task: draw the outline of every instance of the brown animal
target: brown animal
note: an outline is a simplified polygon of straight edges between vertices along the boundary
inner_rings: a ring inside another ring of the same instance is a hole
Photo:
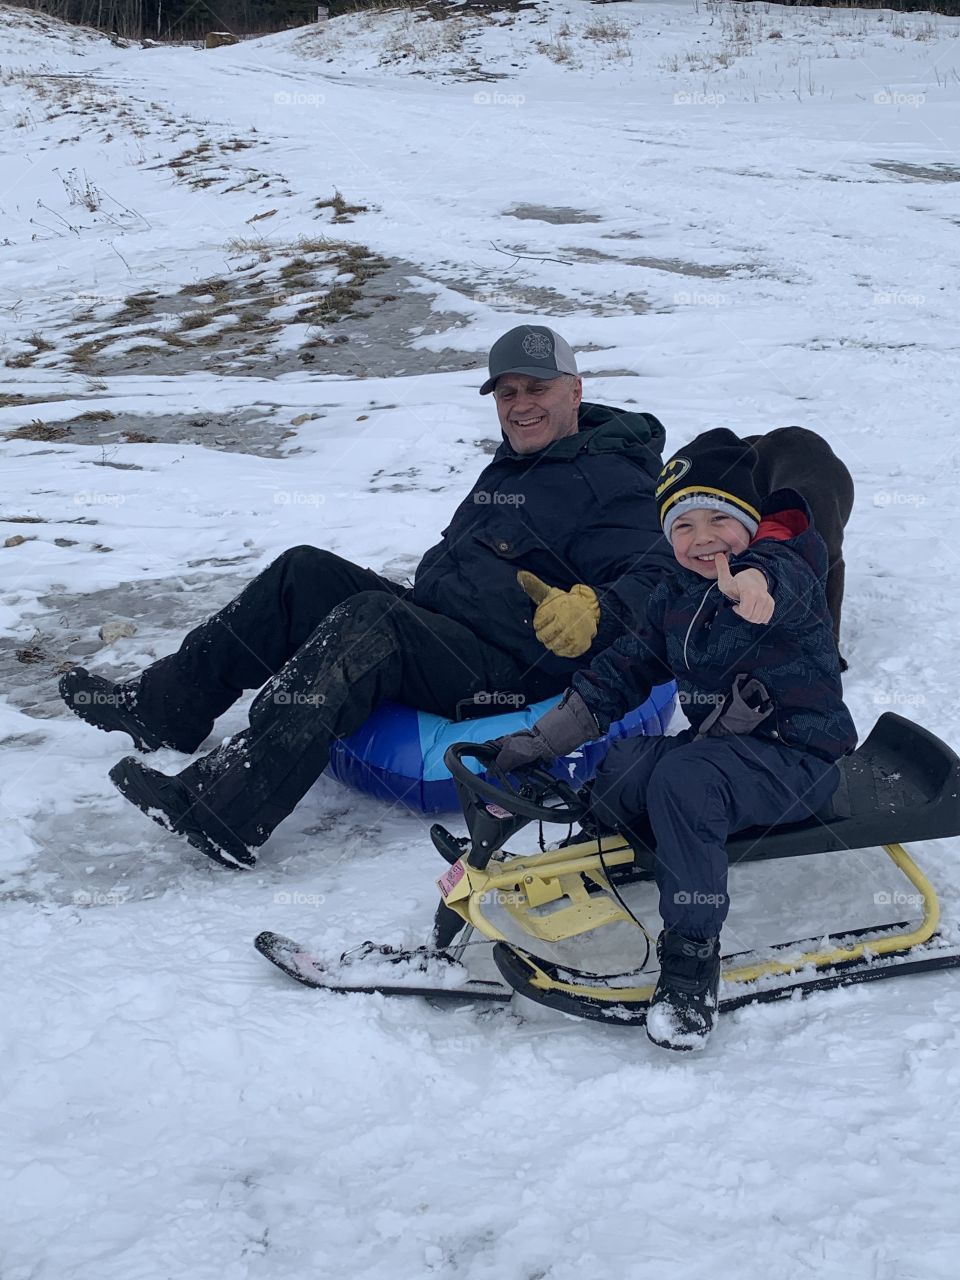
[[[829,556],[829,568],[826,586],[827,603],[832,617],[834,637],[839,650],[840,621],[844,588],[843,531],[851,513],[854,499],[854,484],[851,474],[826,441],[814,431],[795,425],[744,438],[757,452],[759,460],[754,470],[754,480],[762,498],[781,488],[793,488],[803,496],[811,509],[815,527],[825,541]],[[846,670],[847,664],[841,655],[841,669]]]

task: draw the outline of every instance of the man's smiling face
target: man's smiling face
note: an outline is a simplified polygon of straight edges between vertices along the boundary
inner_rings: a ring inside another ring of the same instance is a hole
[[[528,454],[541,450],[556,440],[576,433],[578,426],[578,410],[582,397],[582,383],[580,378],[567,375],[546,379],[508,372],[498,378],[494,392],[500,425],[511,446],[518,454]]]

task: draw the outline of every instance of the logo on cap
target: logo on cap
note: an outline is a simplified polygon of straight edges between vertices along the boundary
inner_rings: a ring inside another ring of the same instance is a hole
[[[660,480],[655,492],[655,498],[659,499],[662,493],[686,475],[692,465],[689,459],[677,456],[665,464],[660,474]]]
[[[527,356],[537,359],[548,359],[553,353],[553,344],[548,336],[537,333],[529,333],[522,339],[522,349]]]

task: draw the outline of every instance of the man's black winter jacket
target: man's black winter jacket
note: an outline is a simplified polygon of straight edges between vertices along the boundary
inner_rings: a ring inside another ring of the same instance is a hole
[[[585,403],[580,406],[578,431],[531,455],[519,455],[504,441],[442,534],[442,541],[426,553],[416,572],[413,602],[460,622],[540,675],[554,679],[559,691],[572,674],[611,643],[617,634],[644,618],[648,595],[675,561],[660,529],[654,495],[665,435],[662,424],[652,415]],[[536,639],[532,623],[535,606],[518,585],[516,575],[519,569],[530,570],[551,586],[567,589],[579,582],[594,588],[601,605],[599,631],[592,647],[579,659],[560,659]]]

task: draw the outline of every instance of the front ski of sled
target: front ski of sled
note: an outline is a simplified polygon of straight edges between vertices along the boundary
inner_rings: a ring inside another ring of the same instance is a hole
[[[457,987],[434,986],[428,982],[392,983],[380,980],[364,981],[359,976],[355,982],[344,976],[349,971],[332,968],[305,945],[271,931],[263,931],[254,941],[257,951],[285,974],[307,987],[345,994],[380,994],[386,996],[413,996],[446,1002],[474,1003],[479,1001],[509,1003],[513,997],[513,990],[500,982],[469,979]]]

